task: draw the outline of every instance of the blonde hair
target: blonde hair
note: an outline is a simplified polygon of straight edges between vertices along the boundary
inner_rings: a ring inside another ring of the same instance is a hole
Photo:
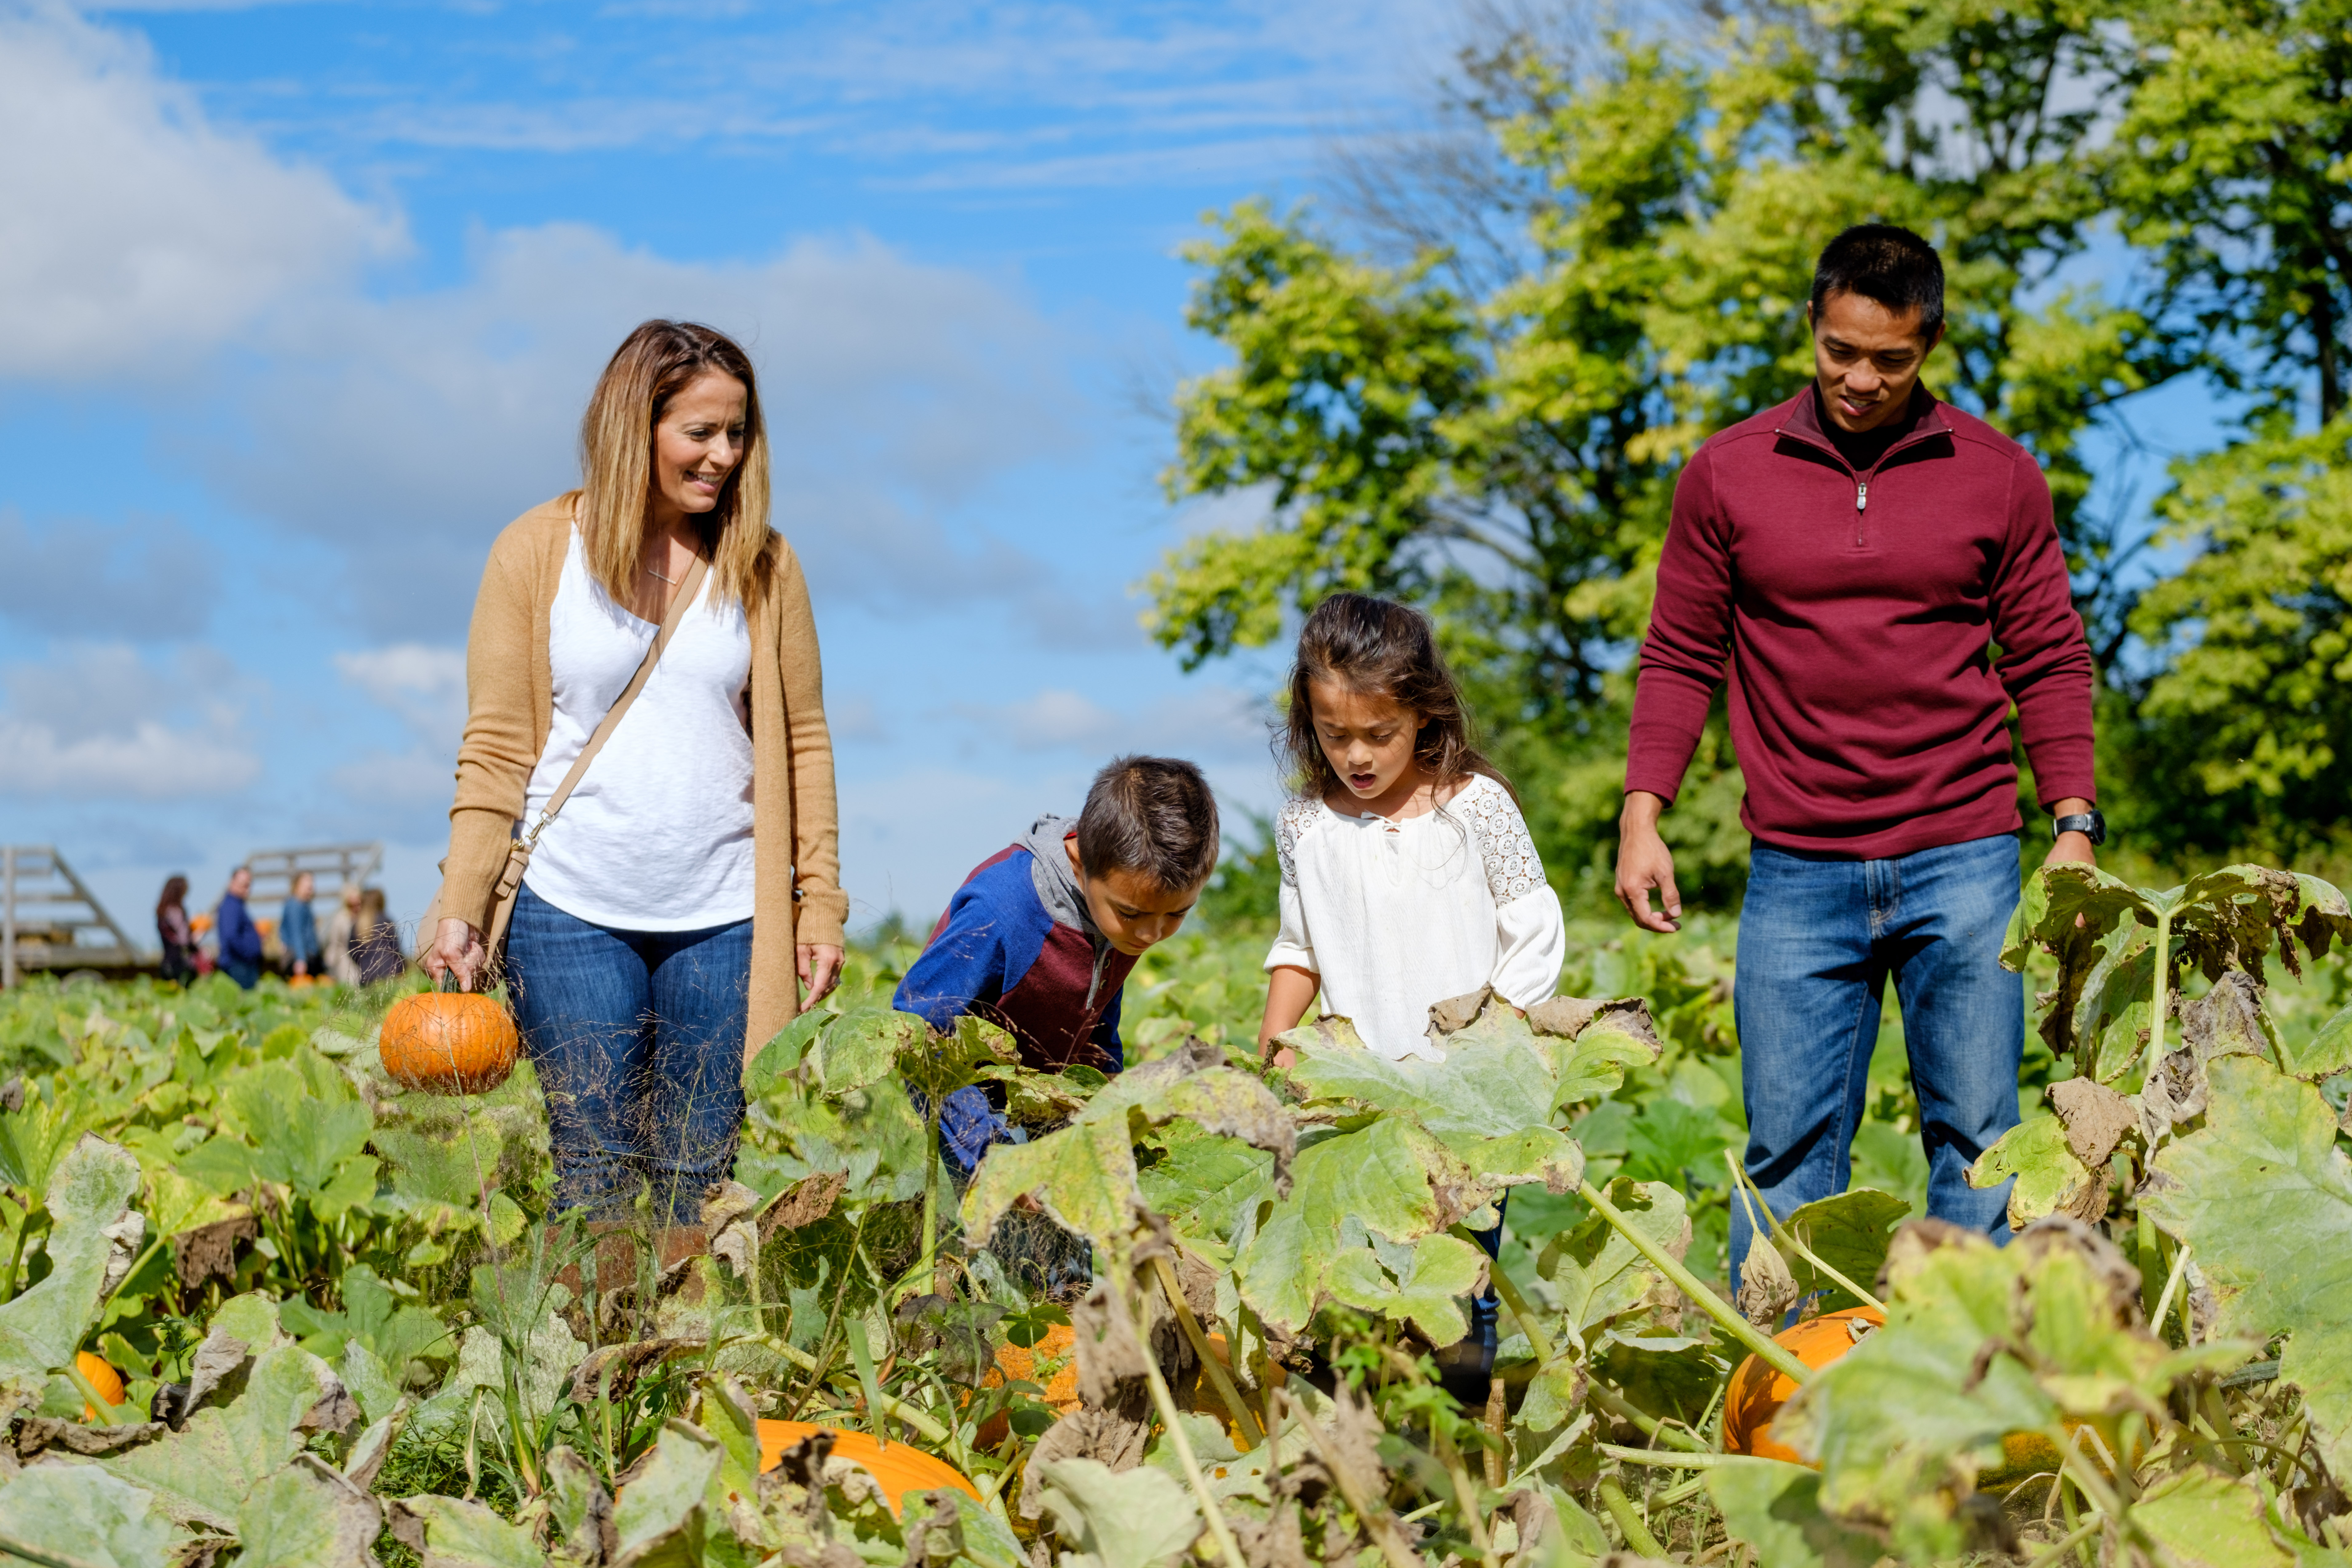
[[[636,327],[613,354],[589,402],[581,429],[583,489],[571,493],[588,568],[617,602],[632,601],[642,552],[652,525],[651,490],[654,434],[669,400],[706,372],[730,375],[742,384],[746,395],[743,453],[710,512],[695,517],[715,583],[714,605],[730,599],[750,607],[763,595],[771,556],[769,460],[754,371],[745,352],[727,335],[698,323],[652,319]]]

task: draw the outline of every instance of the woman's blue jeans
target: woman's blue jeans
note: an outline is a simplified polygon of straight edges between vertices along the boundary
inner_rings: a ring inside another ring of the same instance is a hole
[[[526,884],[519,892],[507,940],[507,975],[520,1032],[546,1093],[559,1210],[607,1218],[625,1216],[642,1188],[651,1188],[651,1222],[659,1225],[696,1224],[706,1188],[729,1176],[744,1111],[742,1076],[751,931],[751,920],[698,931],[650,932],[609,929],[577,918],[538,898]]]
[[[2018,837],[2000,835],[1881,860],[1836,859],[1755,845],[1738,932],[1734,1000],[1749,1132],[1745,1168],[1777,1215],[1847,1189],[1853,1140],[1863,1113],[1887,978],[1895,982],[1929,1169],[1928,1205],[1932,1215],[2007,1240],[2009,1184],[1981,1191],[1969,1187],[1964,1173],[1979,1153],[2017,1123],[2023,1024],[2022,977],[1999,964],[2003,935],[2020,894]],[[1730,1240],[1734,1286],[1752,1233],[1742,1204],[1732,1203]]]

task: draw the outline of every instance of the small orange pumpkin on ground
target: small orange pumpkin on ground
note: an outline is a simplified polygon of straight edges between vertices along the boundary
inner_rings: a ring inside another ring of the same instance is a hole
[[[981,1386],[999,1389],[1011,1380],[1043,1384],[1045,1392],[1036,1397],[1061,1413],[1079,1405],[1074,1331],[1067,1324],[1050,1325],[1036,1345],[1027,1348],[1006,1342],[998,1346],[995,1352],[996,1368],[984,1375]],[[979,1447],[992,1449],[1009,1434],[1009,1416],[1001,1411],[983,1421],[974,1437]],[[1040,1363],[1060,1361],[1060,1370],[1048,1376],[1040,1374]]]
[[[830,1432],[835,1441],[831,1457],[863,1468],[880,1488],[894,1515],[901,1511],[901,1500],[908,1492],[950,1489],[960,1489],[979,1501],[982,1496],[970,1479],[948,1463],[903,1441],[892,1441],[886,1449],[868,1433],[850,1432],[803,1422],[761,1419],[756,1423],[762,1474],[778,1467],[785,1450],[822,1430]]]
[[[1726,1394],[1723,1426],[1725,1451],[1798,1463],[1802,1462],[1795,1451],[1771,1436],[1773,1418],[1798,1390],[1795,1382],[1750,1354],[1736,1369]],[[1862,1338],[1885,1324],[1884,1315],[1874,1308],[1855,1307],[1810,1319],[1773,1337],[1809,1368],[1823,1368],[1844,1355]]]
[[[124,1382],[118,1372],[108,1363],[94,1353],[84,1351],[76,1355],[76,1367],[110,1405],[120,1406],[123,1404],[126,1393]],[[85,1403],[83,1422],[91,1423],[99,1419],[95,1406]]]
[[[395,1003],[386,1015],[380,1034],[379,1053],[387,1074],[403,1087],[438,1094],[479,1093],[497,1087],[509,1075],[518,1055],[519,1042],[513,1022],[502,1006],[480,994],[428,992],[411,994]]]

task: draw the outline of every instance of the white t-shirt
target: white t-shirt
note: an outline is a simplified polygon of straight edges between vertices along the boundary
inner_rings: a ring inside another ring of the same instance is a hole
[[[1430,1006],[1491,984],[1503,1000],[1524,1009],[1554,995],[1566,948],[1563,915],[1516,804],[1502,784],[1475,774],[1458,795],[1435,811],[1393,824],[1379,816],[1340,815],[1319,799],[1294,798],[1285,805],[1275,825],[1281,871],[1280,931],[1265,967],[1297,966],[1319,975],[1322,1012],[1348,1016],[1369,1048],[1387,1059],[1444,1058],[1428,1037]]]
[[[748,727],[751,644],[746,616],[740,603],[711,613],[715,581],[707,575],[697,605],[687,612],[652,675],[534,850],[524,881],[538,897],[581,919],[616,930],[697,931],[749,918],[754,910],[752,751]],[[588,569],[577,529],[573,530],[549,620],[553,710],[548,742],[528,784],[525,826],[533,825],[587,741],[641,664],[659,627],[618,605]]]

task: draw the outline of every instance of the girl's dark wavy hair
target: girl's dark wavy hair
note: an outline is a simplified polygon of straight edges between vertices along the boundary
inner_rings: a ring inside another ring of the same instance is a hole
[[[1437,647],[1430,622],[1420,611],[1393,602],[1351,592],[1327,596],[1309,616],[1300,634],[1290,679],[1286,717],[1276,738],[1276,748],[1298,794],[1315,798],[1344,788],[1316,735],[1309,696],[1310,683],[1320,680],[1391,700],[1423,716],[1414,748],[1415,760],[1441,786],[1478,773],[1511,790],[1510,783],[1474,744],[1467,706]]]

